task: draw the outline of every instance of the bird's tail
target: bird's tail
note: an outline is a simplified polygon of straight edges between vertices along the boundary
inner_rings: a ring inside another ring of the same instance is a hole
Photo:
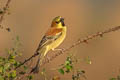
[[[31,73],[38,73],[39,71],[39,69],[41,65],[45,55],[46,55],[47,51],[45,47],[44,49],[43,49],[40,51],[38,52],[40,52],[39,55],[36,66],[31,70]]]
[[[43,56],[40,54],[37,61],[36,65],[31,71],[31,73],[38,73],[39,72],[39,68],[42,63],[43,59],[44,56]]]
[[[38,73],[39,71],[39,64],[40,60],[39,58],[36,65],[31,71],[31,73]]]

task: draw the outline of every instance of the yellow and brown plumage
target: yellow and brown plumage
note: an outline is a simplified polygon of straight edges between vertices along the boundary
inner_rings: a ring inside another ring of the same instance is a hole
[[[33,68],[31,72],[37,73],[38,71],[39,73],[39,66],[41,65],[44,58],[49,50],[53,50],[61,44],[66,36],[66,27],[64,21],[64,19],[60,16],[58,16],[54,18],[52,22],[51,26],[45,34],[40,43],[38,47],[37,51],[39,54],[38,60],[36,65],[35,68]]]

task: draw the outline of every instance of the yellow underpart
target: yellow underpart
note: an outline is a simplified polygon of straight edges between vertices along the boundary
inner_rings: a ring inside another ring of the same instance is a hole
[[[54,42],[47,46],[49,51],[50,50],[52,49],[53,50],[57,47],[62,43],[66,36],[66,27],[62,27],[62,35],[56,40]]]

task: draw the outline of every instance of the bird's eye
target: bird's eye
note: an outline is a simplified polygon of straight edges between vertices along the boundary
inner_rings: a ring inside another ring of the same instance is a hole
[[[56,21],[57,24],[60,24],[58,23],[60,22]]]

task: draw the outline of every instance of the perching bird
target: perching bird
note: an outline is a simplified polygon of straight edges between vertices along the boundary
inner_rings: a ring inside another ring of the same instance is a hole
[[[60,17],[62,16],[58,16],[54,18],[52,22],[51,26],[45,34],[40,43],[37,50],[37,54],[38,52],[39,54],[38,60],[36,65],[32,70],[31,72],[38,73],[39,71],[39,66],[41,65],[44,58],[48,52],[48,51],[53,50],[55,50],[56,46],[57,47],[62,43],[66,36],[66,30],[67,32],[66,27],[64,22],[64,18]]]

